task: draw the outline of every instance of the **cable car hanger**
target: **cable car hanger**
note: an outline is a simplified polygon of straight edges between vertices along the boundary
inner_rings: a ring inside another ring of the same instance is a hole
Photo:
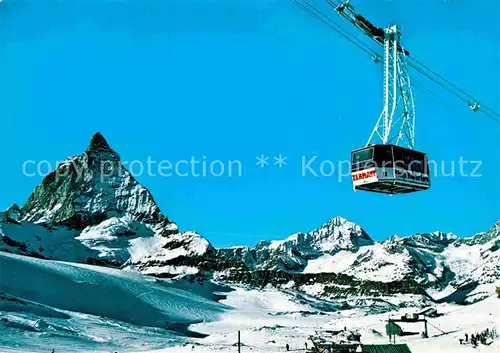
[[[415,108],[412,89],[412,80],[408,72],[410,66],[468,104],[473,112],[479,111],[500,123],[500,115],[484,105],[481,106],[477,100],[412,57],[407,49],[402,46],[400,28],[397,24],[384,28],[377,27],[356,11],[349,1],[342,2],[331,0],[325,0],[335,11],[377,43],[383,47],[384,80],[383,89],[384,102],[382,111],[365,146],[351,152],[351,172],[354,190],[361,190],[392,195],[409,193],[430,189],[430,177],[427,154],[415,150]],[[298,5],[372,57],[376,63],[382,62],[380,55],[340,26],[316,7],[305,0],[292,0]],[[415,86],[421,88],[421,85],[414,82]],[[428,94],[433,92],[423,90]]]

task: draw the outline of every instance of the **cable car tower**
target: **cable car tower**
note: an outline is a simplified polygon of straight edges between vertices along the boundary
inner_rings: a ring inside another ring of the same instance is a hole
[[[500,124],[500,114],[482,104],[473,97],[414,58],[401,44],[401,33],[398,24],[383,28],[377,27],[356,11],[349,1],[325,0],[337,13],[346,19],[383,48],[383,109],[365,146],[351,153],[351,172],[354,189],[389,194],[401,194],[430,189],[430,179],[427,155],[415,150],[415,109],[411,84],[436,99],[432,92],[413,79],[410,83],[409,67],[421,74],[466,103],[473,112],[480,112]],[[299,6],[335,31],[372,57],[377,62],[381,62],[381,55],[344,29],[322,11],[307,0],[292,0]]]
[[[384,29],[375,26],[356,12],[352,5],[347,1],[338,6],[327,0],[329,4],[333,6],[337,12],[377,42],[383,45],[384,51],[384,68],[383,109],[368,141],[367,146],[376,142],[384,144],[394,143],[398,145],[403,145],[410,149],[414,149],[415,139],[415,110],[406,57],[410,53],[401,45],[401,34],[399,25],[390,26]],[[375,55],[374,60],[378,61],[379,57]]]
[[[430,181],[426,154],[414,151],[415,141],[415,108],[406,58],[410,53],[401,45],[401,34],[399,25],[393,25],[383,29],[375,26],[365,18],[357,13],[348,1],[334,7],[337,12],[377,42],[383,46],[383,108],[365,147],[352,152],[351,169],[354,190],[362,190],[390,194],[396,194],[407,193],[424,190],[430,188]],[[334,5],[331,1],[327,0],[330,5]]]
[[[398,24],[384,29],[384,68],[383,109],[370,136],[367,145],[377,142],[384,144],[388,144],[395,141],[396,145],[402,144],[411,149],[414,149],[415,139],[415,109],[406,60],[407,51],[401,50],[401,38],[400,29]]]

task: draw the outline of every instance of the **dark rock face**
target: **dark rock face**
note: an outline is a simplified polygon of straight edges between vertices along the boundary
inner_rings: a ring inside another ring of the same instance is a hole
[[[224,272],[220,279],[229,282],[242,283],[262,288],[268,285],[277,286],[285,285],[292,281],[293,288],[300,291],[301,286],[313,284],[324,284],[324,289],[323,294],[328,296],[332,299],[344,299],[353,296],[367,296],[371,297],[388,296],[396,294],[408,294],[425,295],[425,287],[414,280],[409,278],[401,281],[381,282],[366,280],[362,281],[348,275],[331,273],[319,273],[315,274],[303,273],[293,273],[277,270],[256,270],[252,271],[246,270],[234,270]]]
[[[161,213],[152,196],[148,190],[140,185],[135,179],[124,167],[118,154],[112,150],[107,142],[100,133],[96,133],[92,138],[88,148],[82,155],[68,158],[59,165],[56,170],[45,177],[42,182],[34,191],[21,211],[22,220],[55,226],[65,226],[73,229],[82,230],[86,227],[98,224],[108,218],[129,215],[136,219],[146,223],[154,223],[168,221]]]
[[[87,151],[88,152],[92,153],[93,152],[105,151],[106,152],[113,152],[103,135],[101,133],[97,132],[97,133],[93,135],[89,144]]]

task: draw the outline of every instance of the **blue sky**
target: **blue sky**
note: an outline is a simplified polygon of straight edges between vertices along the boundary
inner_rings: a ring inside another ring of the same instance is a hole
[[[253,244],[262,239],[282,238],[292,233],[312,229],[338,215],[360,224],[377,241],[390,236],[439,230],[465,236],[489,229],[500,217],[499,155],[500,126],[483,115],[473,113],[461,102],[424,79],[419,79],[447,102],[446,108],[416,88],[416,148],[428,153],[430,159],[445,163],[448,174],[455,159],[457,175],[459,158],[483,162],[477,172],[482,177],[444,177],[439,170],[428,192],[392,197],[353,191],[349,177],[339,178],[338,172],[328,177],[301,176],[301,158],[317,157],[317,162],[349,160],[351,150],[364,146],[382,106],[382,70],[364,53],[292,3],[284,0],[208,0],[144,1],[68,0],[63,2],[7,0],[0,3],[0,115],[0,209],[15,203],[23,204],[43,176],[23,176],[22,164],[27,160],[55,162],[84,151],[92,134],[99,130],[125,161],[157,161],[202,160],[241,161],[242,177],[138,176],[138,180],[150,189],[163,212],[184,230],[197,230],[217,246]],[[404,43],[413,56],[499,112],[500,47],[497,37],[499,5],[497,1],[357,1],[353,2],[359,12],[381,27],[395,22],[402,26]],[[282,169],[272,165],[258,169],[255,156],[263,154],[272,158],[280,153],[288,159]],[[346,21],[333,15],[338,24],[356,33]],[[464,170],[469,175],[474,169],[470,163]]]

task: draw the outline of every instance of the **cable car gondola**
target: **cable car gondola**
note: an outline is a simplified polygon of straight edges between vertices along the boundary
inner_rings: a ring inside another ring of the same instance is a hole
[[[389,194],[403,194],[430,189],[430,179],[427,155],[421,152],[395,145],[385,144],[375,144],[355,150],[351,153],[351,172],[354,189]]]
[[[485,106],[464,91],[423,64],[410,56],[409,52],[402,46],[400,25],[391,25],[383,28],[375,25],[355,10],[349,0],[325,0],[334,10],[366,35],[383,47],[383,109],[365,147],[352,151],[351,171],[354,189],[390,194],[401,194],[430,189],[430,179],[427,154],[414,150],[415,142],[415,108],[411,84],[414,78],[409,76],[408,67],[413,68],[460,99],[466,102],[473,112],[480,112],[500,123],[500,114]],[[318,8],[306,0],[292,0],[298,5],[337,32],[373,58],[378,63],[381,57],[379,52],[371,48],[344,29]],[[426,93],[432,92],[418,85]]]

